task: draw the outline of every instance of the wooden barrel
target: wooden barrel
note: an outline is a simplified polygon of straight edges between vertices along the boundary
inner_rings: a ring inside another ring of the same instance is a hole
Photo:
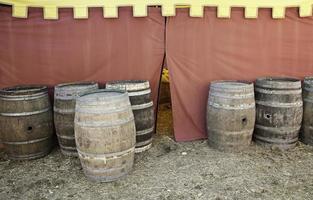
[[[254,90],[253,83],[248,83],[237,81],[216,81],[211,83],[210,88],[207,109],[207,128],[209,145],[217,149],[224,151],[241,151],[248,147],[251,143],[253,131],[255,123],[255,109]]]
[[[293,78],[277,77],[268,77],[264,78],[260,78],[256,80],[255,88],[256,108],[256,124],[254,134],[254,139],[257,143],[268,146],[275,147],[282,149],[288,149],[294,147],[298,141],[299,131],[301,127],[303,108],[301,85],[301,81]]]
[[[64,155],[74,156],[78,156],[76,149],[75,139],[74,134],[74,126],[75,106],[76,98],[80,95],[84,93],[93,91],[98,89],[98,84],[93,82],[76,82],[74,83],[70,83],[60,84],[55,86],[54,99],[54,122],[59,143],[61,151]]]
[[[125,81],[113,81],[106,84],[106,89],[115,89],[126,90],[128,93],[132,107],[133,113],[135,118],[136,130],[136,146],[135,153],[143,152],[151,147],[153,133],[154,133],[155,122],[154,117],[154,112],[153,103],[151,97],[151,92],[149,82],[145,80],[127,80]]]
[[[127,174],[132,168],[134,160],[135,138],[136,131],[135,128],[134,118],[128,96],[125,91],[107,90],[98,90],[98,91],[88,94],[83,95],[77,99],[76,103],[75,126],[75,136],[78,154],[85,174],[89,179],[102,182],[106,182],[113,181]]]
[[[33,159],[42,157],[46,155],[50,152],[53,142],[53,124],[51,104],[50,104],[47,87],[41,86],[14,86],[16,87],[5,88],[0,91],[0,133],[5,150],[10,159],[22,160]]]
[[[313,146],[313,77],[307,77],[304,79],[303,86],[303,103],[304,101],[303,108],[303,116],[302,129],[300,133],[300,140],[304,143]]]

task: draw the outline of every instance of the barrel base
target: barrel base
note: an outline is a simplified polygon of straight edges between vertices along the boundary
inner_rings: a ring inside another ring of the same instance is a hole
[[[208,139],[208,144],[211,148],[219,150],[219,151],[231,153],[232,152],[240,152],[245,150],[250,147],[251,142],[248,143],[250,144],[240,145],[230,145],[219,143],[217,143],[212,140]]]
[[[304,130],[301,131],[300,134],[299,140],[303,143],[307,145],[313,146],[313,132],[311,128],[310,129],[305,127],[304,126]]]
[[[136,146],[135,150],[136,155],[137,153],[141,153],[148,150],[152,147],[152,143],[149,144],[145,146],[137,147]]]
[[[261,146],[273,149],[288,150],[295,148],[297,143],[297,140],[290,143],[271,143],[258,139],[254,137],[254,139],[255,143]]]
[[[24,155],[15,156],[13,155],[8,154],[8,158],[11,160],[21,160],[19,161],[26,160],[32,160],[42,158],[46,156],[51,152],[52,148],[46,151],[34,154]]]
[[[94,182],[107,183],[112,182],[126,178],[126,175],[130,172],[125,172],[120,174],[117,176],[110,176],[112,177],[104,176],[93,176],[88,173],[89,172],[84,171],[84,173],[88,180]]]
[[[78,152],[73,150],[72,151],[70,150],[60,148],[62,154],[66,156],[77,157],[78,157]]]

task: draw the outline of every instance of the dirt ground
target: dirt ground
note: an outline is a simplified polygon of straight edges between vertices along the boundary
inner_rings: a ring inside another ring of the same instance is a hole
[[[175,200],[182,199],[213,199],[217,200],[228,199],[312,199],[313,191],[313,148],[299,143],[295,149],[284,152],[277,150],[268,149],[252,144],[250,148],[241,153],[224,153],[210,148],[205,140],[185,143],[176,143],[169,136],[158,136],[154,139],[153,146],[149,151],[137,155],[133,171],[126,177],[121,180],[111,183],[96,183],[86,180],[80,165],[79,159],[63,156],[57,147],[45,158],[29,161],[13,161],[0,159],[0,199],[9,199],[124,199],[128,200],[137,199]]]

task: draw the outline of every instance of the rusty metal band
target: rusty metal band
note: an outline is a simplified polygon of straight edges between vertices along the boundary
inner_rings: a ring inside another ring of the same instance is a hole
[[[38,139],[26,141],[20,142],[11,142],[5,141],[1,142],[4,144],[13,145],[22,145],[29,144],[38,143],[52,138],[52,136],[47,136],[49,137],[46,137]]]
[[[230,105],[226,104],[220,104],[214,103],[209,101],[208,104],[208,105],[218,109],[231,110],[237,110],[250,109],[255,108],[255,103],[247,104],[240,104],[237,106]]]
[[[253,93],[241,94],[232,94],[226,95],[228,94],[223,94],[216,92],[210,92],[209,95],[210,96],[223,98],[230,99],[245,99],[254,98],[254,93],[252,92]]]
[[[148,90],[138,91],[128,91],[128,95],[131,97],[135,96],[139,96],[144,95],[151,94],[151,89],[146,89]]]
[[[27,116],[39,114],[44,113],[52,109],[48,108],[47,108],[42,110],[29,112],[15,113],[0,113],[0,116],[17,117],[18,116]]]
[[[75,136],[69,136],[61,135],[57,133],[56,132],[57,137],[62,139],[69,140],[75,140]]]
[[[142,147],[136,147],[135,149],[135,153],[140,153],[150,149],[152,146],[151,142],[150,144],[147,145]]]
[[[125,107],[120,108],[116,108],[112,109],[105,108],[93,107],[94,108],[88,107],[84,108],[80,106],[76,106],[75,113],[90,114],[106,114],[121,113],[129,111],[131,112],[131,108],[130,105]]]
[[[136,136],[139,136],[148,134],[154,131],[154,127],[150,127],[152,128],[144,129],[146,130],[136,131]]]
[[[134,117],[130,117],[123,120],[117,120],[113,122],[99,121],[101,122],[92,121],[86,122],[86,120],[84,124],[84,122],[79,122],[76,120],[74,121],[75,125],[75,126],[86,127],[98,128],[105,127],[111,127],[118,126],[129,123],[130,122],[134,121]]]
[[[39,93],[31,95],[24,95],[14,96],[10,96],[0,95],[0,100],[7,101],[20,101],[31,100],[38,99],[44,97],[48,97],[48,92],[42,92],[40,93]]]
[[[303,106],[303,102],[301,101],[289,103],[273,102],[268,101],[264,101],[256,100],[256,105],[261,105],[271,107],[289,108],[296,107],[301,107]]]
[[[145,141],[136,143],[136,147],[140,147],[151,143],[153,139],[154,138],[150,138],[150,139]]]
[[[281,90],[269,89],[255,88],[255,92],[257,92],[265,94],[287,94],[285,95],[291,94],[289,95],[294,94],[301,94],[302,92],[302,90],[301,89],[297,89]]]
[[[70,114],[75,113],[75,109],[61,109],[54,106],[53,111],[54,109],[54,112],[62,114]]]
[[[134,105],[131,106],[132,110],[139,110],[151,107],[153,106],[153,102],[152,101],[144,104]]]
[[[98,154],[88,153],[81,151],[78,147],[76,148],[80,158],[83,159],[92,159],[102,161],[105,163],[108,161],[106,160],[115,159],[123,156],[134,152],[135,148],[136,147],[131,147],[131,148],[120,152],[104,154]]]
[[[65,146],[61,144],[59,144],[62,149],[73,151],[76,151],[76,147]]]

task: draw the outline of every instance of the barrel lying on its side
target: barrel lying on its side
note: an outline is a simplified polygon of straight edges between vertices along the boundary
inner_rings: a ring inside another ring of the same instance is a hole
[[[207,109],[207,128],[209,145],[220,150],[227,151],[239,151],[248,147],[251,143],[253,130],[255,122],[255,110],[254,89],[252,83],[248,83],[236,81],[216,81],[211,83],[209,94]]]
[[[50,152],[52,146],[53,126],[52,111],[49,99],[47,87],[41,86],[15,86],[15,87],[0,89],[0,133],[5,150],[10,159],[22,160],[33,159],[42,157],[46,155]]]
[[[135,128],[134,118],[128,96],[125,91],[99,90],[98,91],[84,95],[78,98],[76,102],[75,125],[75,136],[78,154],[86,176],[92,180],[104,182],[113,181],[127,174],[132,168],[134,160],[135,138],[136,131]]]
[[[55,86],[54,97],[54,122],[59,143],[61,150],[63,154],[73,156],[77,156],[74,133],[74,125],[75,105],[76,99],[79,95],[84,93],[93,91],[98,89],[98,84],[93,82],[76,82],[74,83],[70,83],[60,84]]]
[[[256,80],[255,90],[256,104],[256,124],[254,134],[254,138],[257,143],[270,146],[277,147],[281,149],[288,149],[294,147],[298,141],[299,131],[301,127],[303,108],[301,85],[301,81],[297,79],[291,78],[268,77],[266,78],[260,78]]]
[[[127,80],[125,81],[113,81],[106,84],[106,89],[119,89],[126,90],[128,93],[132,107],[135,119],[136,129],[136,147],[135,152],[138,153],[146,150],[151,147],[152,137],[154,130],[155,124],[153,103],[151,97],[151,92],[149,82],[145,80]]]
[[[303,88],[303,103],[304,101],[303,108],[303,118],[302,129],[300,134],[300,138],[303,143],[313,146],[313,77],[307,77],[304,79]]]

